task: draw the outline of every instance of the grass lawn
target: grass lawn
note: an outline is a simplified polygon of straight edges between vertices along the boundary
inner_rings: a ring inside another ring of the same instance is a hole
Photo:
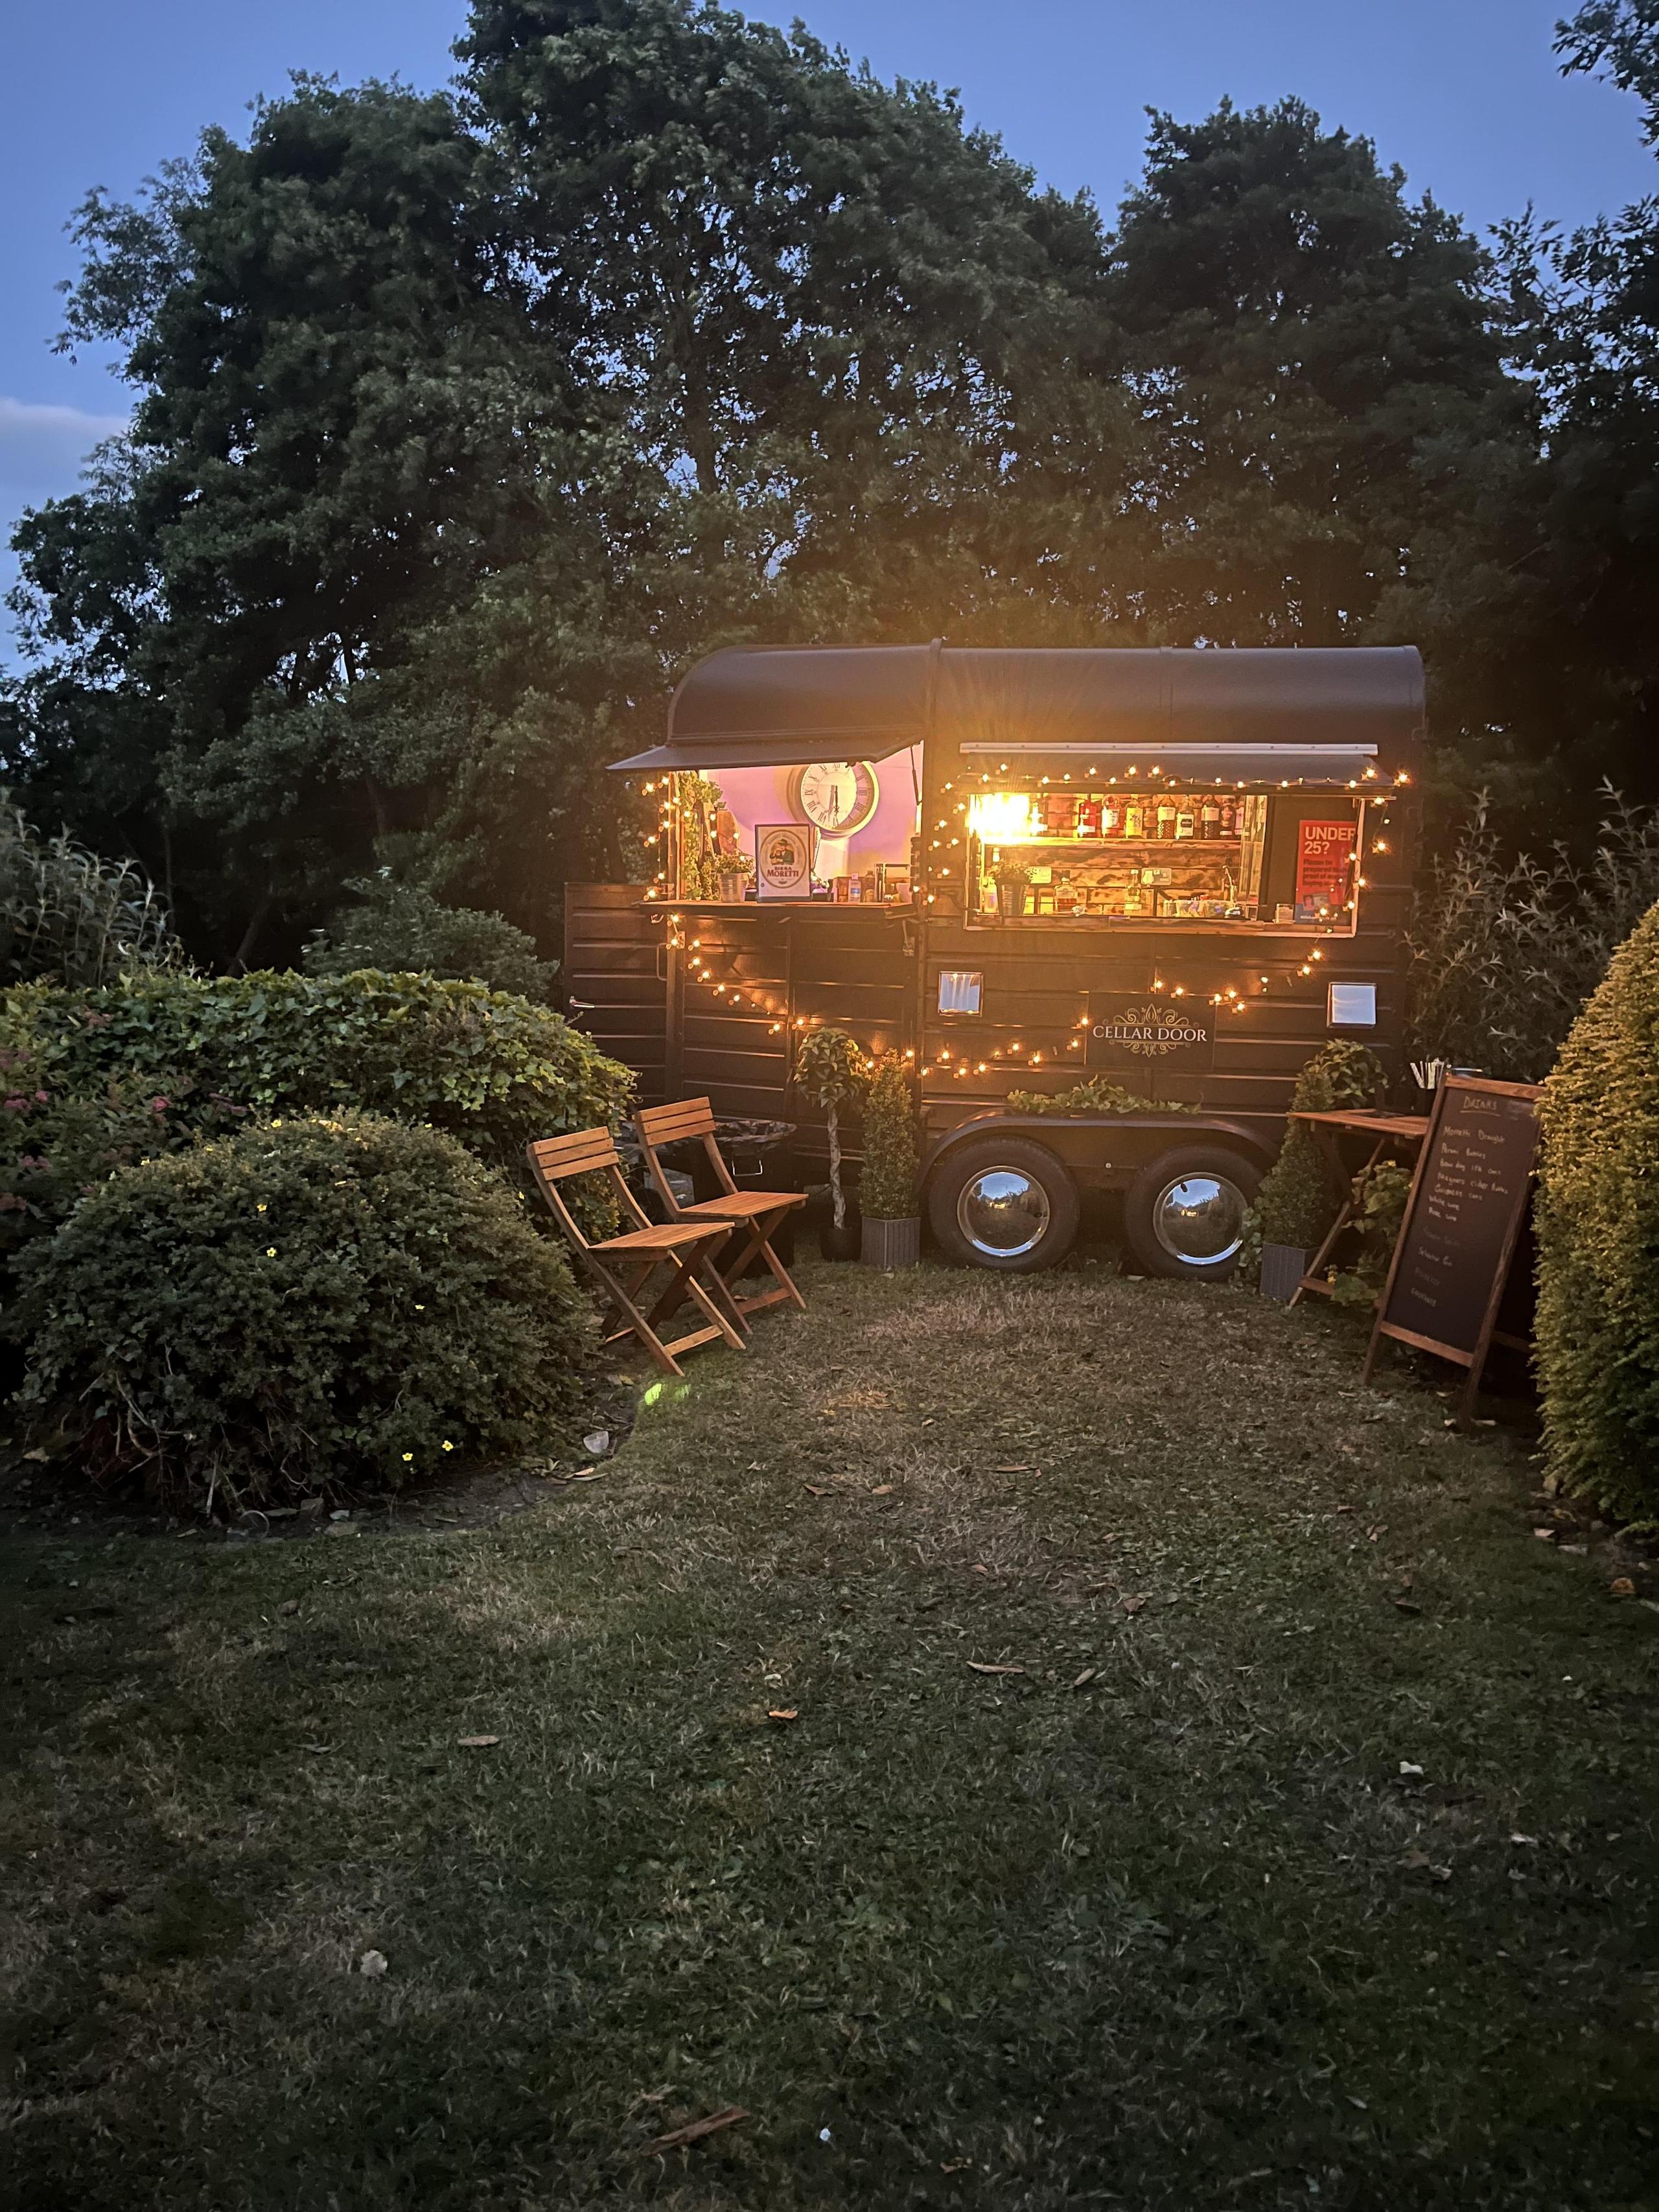
[[[928,1268],[908,1279],[809,1268],[810,1315],[765,1317],[751,1355],[702,1355],[684,1384],[655,1389],[607,1472],[495,1528],[239,1545],[71,1529],[12,1542],[5,1592],[6,2201],[19,2212],[732,2206],[1322,2208],[1632,2208],[1659,2205],[1659,1966],[1652,1940],[1659,1607],[1608,1595],[1618,1563],[1538,1541],[1534,1470],[1501,1430],[1450,1435],[1433,1391],[1401,1378],[1362,1394],[1355,1338],[1324,1315],[1284,1314],[1244,1295],[1073,1273],[1012,1284]],[[689,2148],[652,2153],[653,2138],[733,2104],[750,2117]]]

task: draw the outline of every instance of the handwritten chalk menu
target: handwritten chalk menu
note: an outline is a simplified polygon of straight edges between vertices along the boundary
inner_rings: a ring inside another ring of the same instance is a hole
[[[1378,1312],[1364,1379],[1369,1381],[1382,1335],[1434,1353],[1470,1370],[1464,1410],[1472,1407],[1528,1212],[1539,1135],[1535,1087],[1449,1076],[1438,1091]]]

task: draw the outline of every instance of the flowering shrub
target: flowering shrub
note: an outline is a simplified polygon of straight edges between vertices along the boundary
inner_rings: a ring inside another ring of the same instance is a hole
[[[350,1112],[336,1117],[274,1121],[119,1170],[81,1202],[55,1237],[35,1243],[21,1262],[30,1342],[21,1405],[34,1434],[65,1444],[95,1474],[143,1474],[152,1491],[210,1510],[397,1486],[459,1454],[498,1455],[522,1447],[574,1400],[575,1377],[595,1331],[562,1249],[530,1227],[520,1197],[444,1133]]]

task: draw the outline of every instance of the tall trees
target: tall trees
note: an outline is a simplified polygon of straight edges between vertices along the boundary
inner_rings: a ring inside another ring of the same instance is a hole
[[[952,636],[974,641],[1316,642],[1429,632],[1441,696],[1485,743],[1480,702],[1512,686],[1514,744],[1555,742],[1495,646],[1543,586],[1540,411],[1561,409],[1541,353],[1522,384],[1504,373],[1507,325],[1531,327],[1518,261],[1502,295],[1474,242],[1357,141],[1293,102],[1186,125],[1154,118],[1146,175],[1108,234],[1089,202],[1048,193],[933,86],[879,83],[797,28],[787,34],[699,0],[475,0],[452,94],[300,82],[257,112],[246,145],[212,131],[135,207],[88,201],[70,335],[119,340],[139,398],[131,438],[84,490],[25,520],[23,613],[35,667],[0,705],[0,763],[37,815],[142,857],[204,958],[290,957],[349,883],[380,871],[452,907],[498,911],[550,945],[563,878],[624,866],[629,829],[600,767],[655,725],[665,690],[690,658],[730,640]]]
[[[1370,143],[1330,131],[1299,100],[1243,113],[1228,105],[1194,126],[1154,115],[1145,179],[1124,203],[1112,246],[1109,304],[1121,338],[1121,372],[1144,410],[1146,470],[1140,497],[1145,550],[1136,591],[1149,635],[1173,641],[1338,644],[1369,631],[1441,497],[1428,457],[1449,436],[1497,434],[1513,405],[1482,285],[1484,259],[1474,241],[1429,199],[1408,200],[1401,172],[1381,168]]]

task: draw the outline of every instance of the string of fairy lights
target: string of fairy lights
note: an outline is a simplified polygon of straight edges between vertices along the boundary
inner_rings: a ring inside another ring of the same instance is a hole
[[[708,1011],[749,1014],[767,1020],[769,1036],[803,1033],[824,1026],[823,1015],[795,1013],[768,988],[726,976],[717,979],[700,936],[687,936],[684,914],[669,913],[657,918],[666,929],[665,945],[687,955],[684,970],[687,984],[707,994]],[[923,1076],[963,1080],[1016,1071],[1056,1073],[1081,1066],[1091,1018],[1085,1006],[1066,1037],[1029,1045],[1022,1039],[978,1051],[942,1045],[918,1072]],[[965,836],[982,842],[1018,842],[1012,808],[1018,806],[1029,820],[1030,801],[1019,793],[987,793],[946,782],[943,792],[955,799],[950,812],[935,818],[928,850],[937,853],[963,852]],[[1350,915],[1371,879],[1363,872],[1366,854],[1385,857],[1392,848],[1389,831],[1390,792],[1373,767],[1347,783],[1348,790],[1366,793],[1360,834],[1368,842],[1347,856],[1345,865],[1354,871],[1352,886],[1340,911]],[[1257,969],[1253,988],[1230,984],[1208,991],[1156,974],[1149,991],[1168,1004],[1187,999],[1236,1017],[1245,1016],[1251,1006],[1276,1002],[1272,973]],[[678,800],[674,774],[642,785],[644,796],[659,798],[657,830],[644,833],[643,843],[658,847],[660,865],[644,896],[654,903],[674,896],[671,882],[677,807],[690,819],[693,802]],[[1311,978],[1326,958],[1324,945],[1316,944],[1296,966],[1297,978]],[[1091,767],[1077,783],[1081,796],[1091,783],[1105,790],[1121,785],[1119,775],[1103,778]],[[1149,769],[1147,782],[1176,788],[1159,766]],[[1065,772],[1057,779],[1042,775],[1037,787],[1073,784],[1073,775]],[[859,1050],[871,1065],[880,1054],[880,1046],[859,1043]],[[1139,781],[1139,769],[1132,765],[1121,782],[1125,788]],[[1395,787],[1409,785],[1409,775],[1402,770],[1392,779]],[[1304,779],[1285,779],[1279,788],[1304,787]],[[1004,802],[1009,809],[1006,828],[994,810]],[[982,787],[992,783],[988,769],[977,780]],[[926,893],[927,904],[937,903],[937,891]],[[915,1061],[915,1048],[906,1048],[902,1058]],[[995,773],[1010,773],[1005,761]]]

